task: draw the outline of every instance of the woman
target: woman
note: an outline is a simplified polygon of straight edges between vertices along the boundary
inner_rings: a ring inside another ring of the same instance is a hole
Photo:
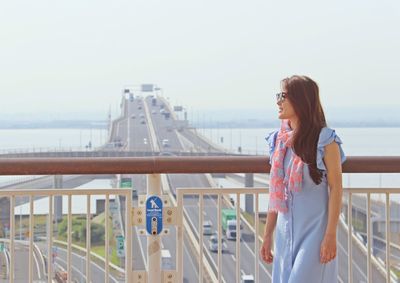
[[[345,159],[341,146],[341,140],[332,129],[326,127],[324,112],[320,103],[318,85],[311,79],[305,76],[293,76],[283,80],[281,84],[282,92],[276,95],[279,112],[279,117],[282,121],[280,130],[270,134],[267,138],[270,148],[270,160],[271,164],[270,181],[270,196],[268,212],[261,251],[261,258],[268,263],[273,263],[272,283],[280,283],[317,283],[338,282],[337,276],[336,241],[336,229],[341,208],[342,194],[342,178],[341,164]],[[271,251],[275,226],[277,230],[275,236],[274,255]]]

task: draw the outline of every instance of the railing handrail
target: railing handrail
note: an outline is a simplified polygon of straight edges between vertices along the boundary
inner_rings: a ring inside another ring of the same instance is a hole
[[[171,173],[183,173],[187,174],[196,173],[268,173],[270,169],[269,160],[269,156],[211,156],[203,157],[199,156],[173,157],[169,156],[165,157],[132,157],[110,158],[4,158],[0,158],[0,175],[52,175],[77,174],[81,175],[86,174],[148,174]],[[400,156],[352,156],[348,157],[342,168],[344,173],[400,173]]]

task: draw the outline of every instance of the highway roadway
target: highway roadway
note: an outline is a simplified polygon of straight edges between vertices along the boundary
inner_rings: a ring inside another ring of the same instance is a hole
[[[150,137],[149,120],[155,117],[164,117],[159,113],[160,109],[151,109],[146,103],[145,99],[136,98],[132,101],[127,100],[126,103],[127,110],[125,118],[118,122],[116,126],[119,130],[115,134],[125,143],[123,147],[127,150],[144,151],[152,151],[154,146]],[[134,227],[133,232],[133,270],[144,270],[147,259],[147,237],[139,235],[138,227]],[[197,263],[193,262],[193,258],[185,244],[184,251],[184,261],[190,263],[189,268],[186,269],[184,275],[184,282],[196,282],[198,272],[197,267]],[[169,235],[162,237],[162,248],[170,251],[172,259],[170,268],[175,269],[176,236],[174,227],[172,228]],[[147,183],[145,175],[131,175],[135,189],[141,194],[145,195]],[[168,148],[176,149],[174,145],[178,141],[169,130],[165,124],[163,131],[167,134],[161,137],[157,135],[158,140],[157,144],[162,149],[162,139],[169,139],[172,146]],[[134,205],[137,205],[137,201],[134,199]]]
[[[176,130],[169,131],[169,127],[173,124],[173,117],[166,119],[161,115],[154,115],[152,118],[158,140],[167,139],[170,141],[170,145],[159,149],[163,152],[174,151],[188,151],[184,144],[178,135],[186,131],[179,132]],[[254,274],[254,235],[244,224],[243,237],[241,244],[241,270],[246,274]],[[173,193],[177,187],[210,187],[210,183],[204,174],[169,174],[168,177]],[[236,246],[235,241],[227,241],[228,252],[223,254],[222,267],[222,275],[224,282],[235,282],[236,278],[235,270],[236,266],[235,250]],[[190,221],[196,229],[198,235],[198,225],[199,214],[198,197],[185,197],[184,206],[187,209]],[[217,217],[215,198],[209,197],[205,199],[204,217],[214,223],[214,229],[216,229]],[[270,277],[270,267],[260,264],[260,278],[264,282],[268,282]],[[146,99],[148,107],[154,111],[160,106],[152,106],[150,99]],[[206,145],[201,139],[198,144],[193,138],[191,141],[196,147],[201,147],[201,144]],[[207,250],[208,244],[209,236],[204,236],[204,246]],[[163,103],[169,112],[172,111],[166,101],[158,102],[158,104]],[[217,254],[212,254],[213,262],[210,262],[215,265]],[[207,145],[207,150],[213,149]],[[185,263],[183,269],[186,270]]]

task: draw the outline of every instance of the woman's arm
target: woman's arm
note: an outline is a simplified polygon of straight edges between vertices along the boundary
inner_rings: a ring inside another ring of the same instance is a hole
[[[273,259],[272,249],[273,243],[273,233],[276,225],[277,219],[277,213],[273,212],[268,212],[267,217],[266,223],[264,231],[263,240],[262,246],[260,252],[262,259],[267,263],[272,263]]]
[[[325,264],[336,257],[336,231],[342,204],[342,175],[341,160],[339,146],[336,142],[333,142],[325,147],[325,153],[324,162],[327,169],[327,180],[330,191],[329,195],[328,214],[328,221],[323,242],[321,246],[321,262]]]
[[[273,212],[268,212],[267,215],[266,223],[264,231],[264,235],[263,238],[270,237],[272,237],[276,224],[277,220],[277,213]]]

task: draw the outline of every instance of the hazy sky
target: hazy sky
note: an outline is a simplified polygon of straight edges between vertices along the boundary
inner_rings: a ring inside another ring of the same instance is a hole
[[[184,104],[190,109],[269,109],[274,107],[274,95],[279,89],[281,79],[294,74],[307,74],[320,84],[322,102],[326,109],[342,107],[377,107],[382,109],[400,105],[400,0],[358,1],[341,0],[335,1],[280,1],[190,0],[94,1],[69,0],[65,1],[1,1],[0,9],[0,88],[2,117],[17,113],[52,113],[57,117],[72,113],[106,113],[111,105],[114,112],[119,102],[122,89],[128,84],[157,83],[172,103]]]

